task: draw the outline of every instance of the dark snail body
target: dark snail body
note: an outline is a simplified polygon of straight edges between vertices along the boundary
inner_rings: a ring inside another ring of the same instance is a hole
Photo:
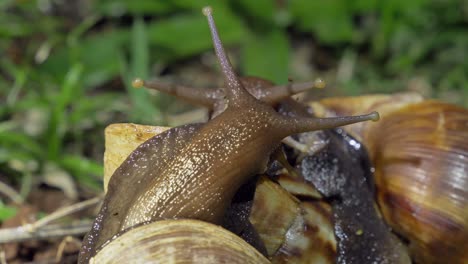
[[[323,196],[331,201],[335,236],[337,240],[337,263],[411,263],[407,253],[399,240],[392,234],[390,229],[378,215],[374,202],[372,190],[369,188],[370,184],[367,179],[372,178],[365,175],[370,174],[370,166],[362,166],[363,149],[355,149],[346,142],[346,137],[333,131],[326,131],[328,143],[322,150],[312,156],[305,157],[300,163],[300,169],[306,180],[313,183]]]
[[[379,216],[374,205],[374,184],[370,161],[364,146],[341,129],[312,132],[319,133],[321,139],[328,142],[323,148],[311,155],[306,155],[302,159],[293,153],[289,153],[291,158],[297,158],[293,162],[300,171],[299,176],[308,183],[314,186],[332,206],[332,211],[335,236],[337,240],[337,263],[411,263],[408,255],[403,246],[391,232],[389,228]],[[299,115],[305,117],[311,115],[306,107],[292,100],[283,100],[278,107],[278,111],[284,115],[293,116]],[[309,132],[295,136],[301,143],[307,145],[314,142],[309,142]]]
[[[113,175],[104,204],[90,232],[85,238],[80,254],[79,263],[87,263],[100,247],[121,231],[126,230],[145,222],[151,222],[163,219],[186,218],[197,219],[220,224],[225,212],[238,188],[254,175],[264,170],[270,155],[284,137],[297,133],[335,127],[358,122],[378,119],[377,113],[361,116],[330,118],[311,118],[289,117],[279,114],[268,104],[253,97],[243,86],[234,72],[223,48],[215,27],[210,8],[205,8],[204,13],[208,18],[216,53],[225,78],[226,87],[223,98],[215,98],[214,106],[220,101],[228,106],[224,111],[203,125],[191,125],[174,128],[151,139],[139,146]],[[137,80],[136,85],[146,84]],[[282,89],[290,90],[289,85]]]
[[[234,196],[224,215],[222,223],[222,227],[230,231],[240,237],[252,246],[264,256],[268,256],[264,243],[255,228],[249,220],[251,213],[258,177],[252,177],[246,184],[242,185]]]

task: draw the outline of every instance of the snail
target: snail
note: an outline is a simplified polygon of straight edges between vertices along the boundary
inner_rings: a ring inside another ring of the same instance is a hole
[[[330,205],[322,201],[316,201],[310,199],[319,199],[309,185],[300,185],[297,180],[280,176],[277,180],[281,186],[265,179],[261,180],[258,184],[250,220],[265,242],[268,250],[268,255],[274,263],[284,263],[289,260],[295,263],[308,263],[312,259],[326,263],[334,263],[337,254],[336,241],[334,237]],[[341,114],[352,114],[356,111],[366,111],[377,108],[384,118],[391,121],[394,109],[403,109],[410,105],[419,107],[410,108],[412,113],[417,116],[430,126],[438,123],[422,113],[427,112],[438,113],[443,105],[453,110],[453,106],[441,103],[436,103],[431,101],[423,102],[423,98],[416,94],[398,94],[393,96],[383,95],[348,98],[328,99],[321,101],[319,106],[315,102],[311,104],[316,114],[324,115],[325,110],[331,113],[335,111]],[[422,259],[416,255],[425,255],[428,249],[412,246],[413,259],[420,263],[446,263],[447,259],[455,263],[463,263],[465,257],[461,255],[450,255],[444,252],[442,248],[437,249],[440,256],[428,256]],[[356,137],[368,144],[367,139],[373,133],[375,142],[382,142],[377,140],[382,129],[369,128],[374,123],[362,123],[345,127]],[[124,134],[135,136],[129,142],[138,141],[131,150],[146,139],[161,131],[158,127],[149,127],[130,124],[124,127],[132,131]],[[121,151],[122,147],[113,142],[121,142],[120,126],[112,125],[106,131],[106,153]],[[445,120],[458,120],[458,126],[446,124],[452,130],[456,127],[460,132],[461,138],[466,138],[466,110],[456,107],[454,108],[459,110],[446,113],[450,117]],[[418,121],[413,115],[406,115],[402,120],[408,120],[401,123]],[[453,164],[450,160],[444,159],[441,161],[448,162],[456,169],[464,163]],[[413,236],[423,232],[425,223],[423,222]],[[290,194],[306,197],[308,201],[300,201]],[[350,138],[350,143],[362,147],[357,140]],[[464,243],[449,244],[463,249]],[[463,148],[465,140],[461,140],[457,149]],[[461,236],[466,233],[466,229],[460,229]],[[394,142],[406,139],[399,136]],[[389,126],[388,134],[392,134],[392,126]],[[419,136],[418,131],[408,132]],[[118,141],[112,140],[114,137],[118,137]],[[129,153],[123,153],[119,156],[125,156]],[[408,187],[415,183],[407,183]],[[114,169],[110,168],[109,175]],[[115,159],[109,156],[108,160]],[[380,150],[385,154],[385,149]],[[410,237],[412,232],[408,230]],[[289,193],[282,188],[288,189]],[[457,151],[464,154],[462,150]],[[122,157],[118,162],[122,161]]]
[[[431,248],[426,247],[422,246],[413,246],[418,244],[416,239],[412,247],[413,249],[413,255],[416,257],[414,258],[420,262],[426,263],[428,263],[432,262],[435,256],[431,256],[431,258],[425,259],[426,258],[419,256],[418,258],[418,255],[423,255],[426,253],[418,253],[418,251],[423,252],[429,250],[430,252]],[[464,243],[457,243],[457,241],[453,242],[452,240],[451,245],[461,245],[462,250],[448,251],[449,253],[453,253],[455,254],[451,254],[454,261],[464,260],[463,259],[464,255],[462,255],[464,251],[463,248]],[[216,108],[212,106],[218,106],[213,102],[215,101],[224,96],[222,91],[217,90],[212,97],[216,99],[210,101],[213,103],[209,103],[209,106],[210,105],[214,108]],[[461,230],[459,237],[460,237],[459,241],[464,242],[462,241],[466,240],[464,236],[466,230],[467,229],[463,227],[456,230]],[[175,92],[172,89],[172,93],[173,92],[180,96],[182,96],[187,93],[184,92],[180,89],[175,89]],[[463,120],[460,124],[462,134],[463,136],[463,131],[466,131],[466,126],[463,126],[464,122]],[[341,101],[342,106],[340,106],[342,109],[344,104],[345,108],[347,107],[345,106],[351,106],[352,104],[347,103],[343,101]],[[218,111],[215,111],[217,114],[214,115],[219,115],[225,109],[221,106]],[[367,131],[366,129],[363,129],[363,127],[372,127],[372,126],[365,124],[367,125],[362,125],[360,129],[358,130],[362,130]],[[438,253],[439,256],[443,256],[444,260],[440,261],[444,261],[448,259],[447,255],[441,254]],[[454,167],[459,169],[461,172],[466,171],[466,170],[462,165],[461,170],[460,167],[454,166]],[[244,83],[249,83],[241,79],[241,82],[246,86],[248,86]],[[462,206],[466,204],[465,199],[461,202]],[[144,82],[149,86],[153,85],[152,84],[148,82]],[[466,140],[462,140],[460,145],[463,146],[463,142],[466,142]],[[275,100],[269,101],[269,99],[264,99],[269,102],[271,103]],[[251,93],[255,93],[250,90],[250,89],[246,87],[249,91]],[[362,104],[366,106],[370,105],[367,103]],[[377,189],[382,190],[383,188],[384,187],[380,187]],[[463,164],[461,165],[465,164],[462,162],[457,165]],[[463,154],[462,158],[467,156]],[[461,178],[463,182],[463,173]],[[262,96],[262,92],[261,94],[256,96]],[[202,100],[205,96],[201,96]],[[381,209],[385,207],[381,205]],[[463,219],[463,216],[459,217],[459,218]],[[464,199],[463,197],[467,197],[466,196],[462,196],[462,199]],[[377,181],[378,186],[379,185],[379,181]],[[387,210],[391,212],[393,210]],[[395,228],[396,231],[399,228]],[[433,252],[439,252],[437,250]],[[329,108],[328,110],[332,109],[333,108]],[[394,107],[394,105],[391,107],[390,108]],[[402,232],[400,231],[400,233],[404,233]],[[411,232],[411,229],[410,231],[407,232]],[[418,99],[414,100],[417,101],[417,100]],[[325,102],[324,105],[326,105]],[[369,131],[371,131],[370,128]],[[466,138],[466,137],[467,136],[463,137]],[[464,153],[463,150],[462,153]],[[460,224],[463,225],[463,224],[464,223]],[[279,89],[282,90],[284,89]],[[226,101],[221,101],[224,102]],[[383,199],[378,199],[381,200]],[[395,223],[398,224],[400,223]],[[423,261],[426,260],[428,261]]]
[[[379,117],[377,111],[366,115],[330,118],[309,118],[285,116],[278,113],[268,104],[268,99],[258,100],[245,89],[234,72],[219,38],[210,7],[202,9],[208,21],[216,54],[224,76],[226,88],[222,97],[214,101],[214,105],[224,105],[225,109],[205,124],[191,124],[170,129],[146,141],[133,151],[111,177],[104,202],[90,232],[85,236],[79,257],[79,263],[86,263],[95,255],[97,250],[124,231],[145,223],[166,219],[190,218],[218,224],[222,221],[225,211],[238,188],[255,174],[264,171],[270,155],[285,137],[301,132],[326,129],[369,120],[377,121]],[[146,85],[146,81],[136,80],[134,86]]]
[[[310,104],[320,116],[332,116],[336,114],[351,114],[356,111],[378,110],[383,119],[377,124],[354,125],[344,128],[361,141],[368,150],[370,158],[375,167],[375,180],[377,202],[384,219],[401,237],[408,241],[411,257],[417,263],[467,263],[468,257],[468,109],[432,100],[424,100],[418,95],[411,93],[388,96],[382,95],[327,99]]]

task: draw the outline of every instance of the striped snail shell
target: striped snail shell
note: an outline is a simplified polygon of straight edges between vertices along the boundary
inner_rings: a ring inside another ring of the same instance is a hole
[[[341,114],[372,109],[381,112],[381,119],[379,123],[353,126],[348,129],[366,145],[375,168],[375,181],[377,189],[377,200],[384,218],[393,229],[409,242],[410,252],[415,263],[468,263],[468,110],[461,107],[436,101],[426,101],[414,94],[390,96],[367,96],[348,98],[326,99],[318,104],[312,104],[313,108],[325,115]]]
[[[111,241],[103,246],[101,250],[91,259],[90,263],[100,263],[104,264],[111,263],[162,263],[166,264],[177,263],[240,263],[253,264],[270,263],[267,259],[251,246],[243,240],[234,234],[216,225],[201,221],[195,220],[163,220],[139,226],[121,234]]]

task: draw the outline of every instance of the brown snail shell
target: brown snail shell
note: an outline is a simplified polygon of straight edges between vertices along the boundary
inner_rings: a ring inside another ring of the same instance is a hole
[[[406,93],[399,93],[391,95],[376,94],[374,95],[367,95],[348,97],[335,97],[323,99],[318,102],[310,102],[309,105],[317,116],[324,117],[335,116],[345,114],[357,113],[360,111],[365,111],[371,109],[379,111],[380,118],[383,119],[394,111],[411,104],[419,103],[424,101],[424,99],[420,94],[412,92]],[[362,135],[371,130],[369,128],[381,121],[378,122],[353,124],[343,128],[353,136],[360,141],[365,141]]]
[[[162,220],[134,228],[122,234],[107,244],[91,259],[90,263],[165,263],[249,263],[253,264],[262,263],[270,263],[267,259],[251,246],[243,240],[234,234],[216,225],[201,221],[195,220]]]
[[[366,97],[324,101],[318,109],[327,109],[321,113],[351,113],[360,109],[372,109],[381,112],[381,121],[374,124],[350,127],[351,133],[360,138],[367,148],[375,166],[375,180],[377,188],[377,202],[386,221],[396,232],[409,241],[411,255],[417,263],[468,263],[468,109],[436,101],[427,101],[417,102],[412,96],[402,101],[403,95],[396,96]]]

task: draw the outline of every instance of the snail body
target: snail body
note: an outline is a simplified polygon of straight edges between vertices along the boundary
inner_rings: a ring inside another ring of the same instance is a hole
[[[80,252],[79,263],[86,263],[95,254],[97,249],[121,232],[143,223],[167,219],[184,218],[197,219],[213,223],[220,223],[225,211],[237,189],[252,176],[263,171],[273,150],[278,146],[283,138],[296,133],[330,128],[363,121],[379,119],[377,113],[360,116],[329,118],[312,118],[290,117],[279,114],[266,102],[258,100],[245,89],[233,69],[225,53],[216,29],[210,8],[205,8],[204,13],[208,19],[215,49],[225,79],[226,87],[220,104],[216,99],[214,105],[226,104],[225,109],[207,123],[187,125],[170,129],[150,139],[138,147],[115,172],[109,182],[108,191],[102,207],[90,231],[85,238]],[[144,81],[139,80],[134,82],[135,86],[146,85]]]

